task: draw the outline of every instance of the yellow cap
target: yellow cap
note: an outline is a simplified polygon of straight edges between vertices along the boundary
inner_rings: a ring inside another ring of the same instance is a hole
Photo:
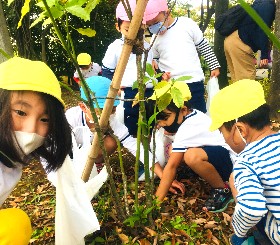
[[[32,232],[32,229],[30,220],[28,216],[23,210],[15,208],[9,208],[7,209],[1,209],[0,212],[0,244],[10,244],[25,245],[29,244]]]
[[[18,57],[14,57],[0,64],[0,88],[8,90],[25,90],[41,92],[48,94],[53,96],[61,102],[64,107],[64,103],[61,97],[61,89],[58,81],[55,75],[51,69],[43,62],[39,61],[33,61],[26,59]]]
[[[91,56],[89,54],[85,53],[80,53],[77,57],[78,66],[79,65],[89,65],[91,62]]]
[[[220,90],[213,98],[211,102],[209,110],[212,121],[212,123],[210,127],[210,131],[213,131],[219,128],[226,122],[236,119],[249,113],[266,103],[264,93],[262,86],[259,82],[252,80],[247,79],[243,79],[232,84]]]

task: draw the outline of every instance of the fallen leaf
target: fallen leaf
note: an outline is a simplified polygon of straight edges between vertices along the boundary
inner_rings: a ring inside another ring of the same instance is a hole
[[[144,227],[150,235],[151,236],[156,236],[157,234],[158,233],[153,230],[147,227]]]
[[[117,235],[119,236],[119,237],[124,244],[129,243],[129,237],[126,235],[122,233]]]

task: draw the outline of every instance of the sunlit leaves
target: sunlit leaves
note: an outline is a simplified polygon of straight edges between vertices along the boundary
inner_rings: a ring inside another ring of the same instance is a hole
[[[74,29],[80,33],[80,34],[90,37],[94,37],[96,35],[96,31],[90,28],[84,28],[86,29],[82,28]]]
[[[17,29],[18,28],[21,26],[23,17],[29,12],[30,8],[29,9],[30,0],[25,0],[24,4],[21,10],[21,17],[18,23]]]

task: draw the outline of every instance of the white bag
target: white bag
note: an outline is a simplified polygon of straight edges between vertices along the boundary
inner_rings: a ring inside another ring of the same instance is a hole
[[[73,129],[73,133],[79,135],[82,140],[82,146],[78,146],[74,136],[72,134],[73,152],[73,164],[75,169],[76,169],[78,176],[82,176],[83,171],[88,157],[91,146],[90,138],[89,136],[91,133],[88,127],[86,126],[79,126],[74,128]],[[97,169],[95,164],[94,163],[91,174],[89,178],[90,179],[98,175]]]
[[[219,90],[218,78],[216,77],[214,77],[210,78],[207,84],[206,89],[208,95],[207,98],[206,106],[207,112],[206,114],[209,115],[209,109],[211,101],[215,95],[216,95],[218,91],[219,92],[220,88]]]
[[[76,174],[69,156],[67,156],[61,168],[57,170],[56,202],[55,225],[55,245],[83,245],[85,236],[94,232],[95,231],[100,229],[100,226],[86,190],[86,186],[80,177]]]

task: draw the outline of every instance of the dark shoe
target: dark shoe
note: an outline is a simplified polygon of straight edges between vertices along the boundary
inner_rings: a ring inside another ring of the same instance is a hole
[[[245,237],[241,238],[234,234],[232,236],[231,234],[230,241],[230,245],[255,245],[254,237],[253,236],[247,237]]]
[[[224,211],[227,207],[229,203],[234,202],[231,192],[229,188],[218,188],[216,189],[212,189],[208,198],[205,203],[205,209],[206,207],[207,211],[214,212],[220,212]]]

